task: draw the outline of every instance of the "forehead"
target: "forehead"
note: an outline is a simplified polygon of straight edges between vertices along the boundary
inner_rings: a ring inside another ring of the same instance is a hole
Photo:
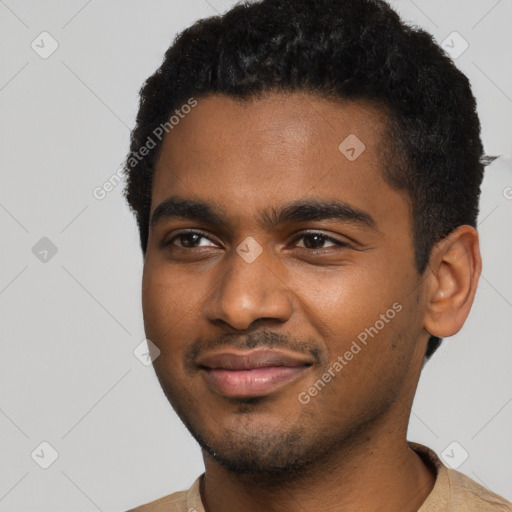
[[[386,125],[385,113],[364,102],[337,102],[308,93],[274,94],[262,98],[243,101],[220,95],[197,98],[197,105],[176,124],[164,138],[153,182],[152,210],[170,195],[209,200],[214,205],[232,207],[232,213],[255,212],[265,206],[310,197],[343,200],[362,210],[370,210],[377,217],[401,202],[401,214],[408,212],[405,197],[392,189],[382,178],[386,162],[382,149]]]

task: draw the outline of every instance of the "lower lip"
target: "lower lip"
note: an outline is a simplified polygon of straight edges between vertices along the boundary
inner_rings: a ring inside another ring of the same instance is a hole
[[[266,367],[247,370],[205,369],[202,372],[210,386],[219,393],[226,396],[239,398],[263,396],[267,395],[281,388],[300,377],[304,371],[308,369],[308,366],[289,367],[281,366],[276,367]]]

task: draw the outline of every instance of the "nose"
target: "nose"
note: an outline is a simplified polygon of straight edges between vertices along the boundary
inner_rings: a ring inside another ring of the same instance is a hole
[[[256,320],[271,319],[284,323],[289,319],[292,313],[292,291],[286,284],[283,277],[279,272],[279,261],[265,250],[253,261],[248,262],[233,249],[232,253],[223,262],[219,272],[218,282],[207,301],[205,315],[213,323],[223,322],[238,330],[248,329]]]

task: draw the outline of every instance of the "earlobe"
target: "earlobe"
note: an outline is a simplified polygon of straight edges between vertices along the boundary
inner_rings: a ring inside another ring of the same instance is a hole
[[[442,338],[454,335],[461,329],[470,311],[474,298],[481,269],[481,260],[478,233],[473,226],[464,225],[459,227],[444,239],[435,244],[430,257],[428,282],[426,284],[427,299],[424,321],[424,329],[432,335]]]

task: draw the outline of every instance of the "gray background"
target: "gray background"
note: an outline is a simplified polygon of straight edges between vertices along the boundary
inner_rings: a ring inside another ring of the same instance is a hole
[[[120,511],[188,487],[203,469],[200,451],[166,401],[151,366],[144,366],[132,353],[144,338],[140,299],[142,259],[135,222],[121,195],[122,183],[98,201],[92,192],[117,172],[128,150],[129,130],[133,126],[141,83],[156,69],[175,34],[195,20],[224,10],[234,2],[210,0],[162,1],[81,0],[64,2],[0,0],[0,120],[1,154],[0,218],[2,238],[0,255],[1,373],[0,422],[1,432],[0,511]],[[470,454],[459,470],[512,501],[512,389],[510,327],[512,308],[512,171],[512,73],[510,64],[512,4],[510,0],[447,1],[399,0],[392,3],[405,18],[431,32],[440,43],[456,30],[470,45],[455,63],[469,76],[478,102],[486,153],[505,155],[488,169],[483,188],[479,226],[484,266],[476,301],[468,321],[460,333],[447,341],[423,371],[412,413],[409,439],[429,445],[440,454],[455,440],[448,453],[459,460],[466,453]],[[46,60],[30,46],[32,42],[47,52],[53,43],[42,32],[47,31],[59,46]],[[44,440],[58,452],[58,459],[46,470],[39,466],[52,456]],[[41,252],[49,243],[46,236],[58,251],[41,262]],[[462,48],[460,40],[451,43],[456,50]]]

